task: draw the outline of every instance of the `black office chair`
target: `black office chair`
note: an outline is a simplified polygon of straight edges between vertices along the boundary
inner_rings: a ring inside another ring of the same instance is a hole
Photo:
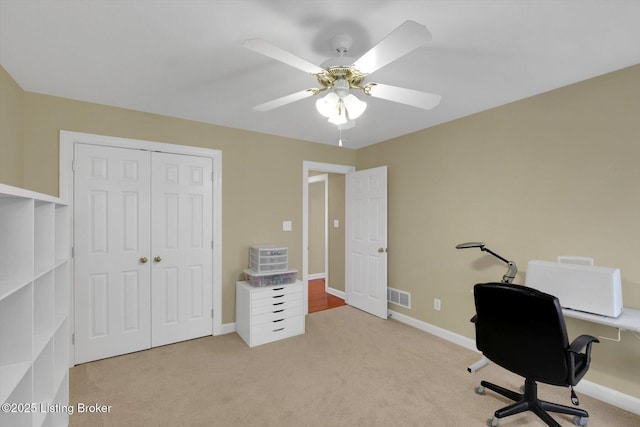
[[[571,387],[571,400],[575,406],[579,403],[573,388],[588,371],[592,344],[599,341],[593,336],[581,335],[569,345],[564,318],[559,301],[556,297],[525,286],[501,283],[475,284],[474,291],[476,314],[472,320],[475,324],[477,348],[490,360],[510,371],[525,378],[524,395],[485,381],[475,391],[482,395],[486,388],[517,402],[495,412],[494,417],[488,420],[488,426],[497,426],[500,418],[531,410],[549,426],[561,427],[546,411],[574,415],[573,422],[577,425],[587,425],[588,413],[581,409],[539,400],[537,394],[537,382],[566,387]]]

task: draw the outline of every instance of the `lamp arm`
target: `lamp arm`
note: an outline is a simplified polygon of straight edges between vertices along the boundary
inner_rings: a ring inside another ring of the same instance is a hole
[[[483,247],[482,246],[481,251],[485,251],[488,252],[499,259],[508,264],[509,262],[508,260],[494,252],[489,249],[485,247]]]
[[[508,269],[502,279],[502,283],[512,283],[517,273],[517,267],[515,262],[508,260],[487,248],[482,246],[481,250],[488,252],[508,265]]]

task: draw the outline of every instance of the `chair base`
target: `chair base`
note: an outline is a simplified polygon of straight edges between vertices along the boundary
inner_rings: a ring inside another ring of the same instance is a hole
[[[541,400],[537,396],[537,383],[532,380],[526,379],[524,394],[517,393],[486,381],[481,381],[481,386],[491,390],[516,402],[513,404],[496,411],[494,415],[497,418],[501,418],[527,411],[531,411],[544,421],[549,427],[562,427],[547,412],[561,413],[575,416],[584,419],[588,419],[588,413],[584,410]]]

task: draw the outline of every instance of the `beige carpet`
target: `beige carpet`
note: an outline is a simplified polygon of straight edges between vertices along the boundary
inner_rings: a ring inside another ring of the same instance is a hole
[[[307,315],[306,334],[250,349],[237,334],[203,338],[77,366],[70,373],[70,403],[112,405],[107,414],[73,414],[70,418],[70,426],[310,426],[386,426],[483,426],[495,410],[507,404],[507,400],[489,391],[483,397],[474,393],[474,388],[483,378],[516,390],[521,384],[520,378],[492,364],[471,375],[465,368],[479,358],[477,354],[393,320],[382,320],[347,306]],[[640,417],[583,395],[580,406],[590,412],[590,425],[598,427],[635,427],[640,425]],[[569,405],[569,389],[541,385],[539,391],[542,398]],[[545,426],[535,415],[529,413],[502,419],[500,426]],[[573,425],[569,416],[553,415],[564,427]]]

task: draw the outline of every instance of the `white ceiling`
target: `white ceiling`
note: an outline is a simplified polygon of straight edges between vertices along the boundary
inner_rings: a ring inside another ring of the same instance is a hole
[[[269,112],[256,112],[251,107],[319,84],[313,76],[242,47],[244,39],[262,38],[318,65],[333,56],[329,41],[335,34],[350,33],[354,42],[348,56],[357,58],[409,18],[427,26],[433,37],[432,42],[370,75],[366,80],[441,94],[442,102],[434,110],[427,111],[355,93],[369,105],[353,129],[342,132],[348,147],[357,148],[376,143],[609,72],[640,63],[640,0],[476,0],[472,1],[332,0],[323,1],[285,0],[119,0],[0,0],[0,62],[24,90],[328,144],[337,143],[338,130],[315,111],[315,98],[308,98]]]

